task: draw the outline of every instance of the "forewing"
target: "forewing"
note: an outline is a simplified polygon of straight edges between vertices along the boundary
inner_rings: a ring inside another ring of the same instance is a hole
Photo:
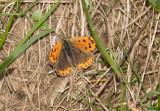
[[[62,48],[62,42],[59,43],[55,46],[54,46],[50,52],[49,56],[49,60],[50,59],[52,63],[56,63],[58,58],[59,58],[60,53]]]
[[[95,39],[94,41],[93,37],[78,37],[71,39],[71,43],[76,47],[79,48],[84,51],[89,52],[94,50],[96,46]]]

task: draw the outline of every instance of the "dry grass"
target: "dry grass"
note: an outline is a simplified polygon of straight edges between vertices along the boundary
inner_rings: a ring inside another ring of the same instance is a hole
[[[86,102],[82,97],[92,102],[94,97],[89,94],[88,91],[95,95],[99,95],[94,100],[93,105],[102,110],[115,110],[104,103],[110,98],[110,105],[114,107],[123,104],[124,109],[128,107],[132,108],[136,108],[143,111],[147,108],[139,104],[139,100],[146,107],[148,100],[152,100],[154,104],[157,102],[157,97],[148,99],[142,98],[145,94],[142,85],[138,80],[133,70],[133,66],[127,61],[122,65],[124,76],[128,83],[132,82],[132,84],[122,84],[116,77],[110,78],[110,77],[114,72],[108,66],[98,62],[95,62],[91,67],[86,70],[74,70],[68,77],[57,77],[55,70],[48,58],[49,52],[54,45],[66,38],[70,38],[80,36],[91,36],[90,32],[82,5],[81,0],[75,0],[61,3],[58,7],[47,20],[50,28],[55,28],[55,33],[57,34],[52,33],[42,39],[39,40],[34,44],[6,69],[6,76],[0,79],[0,110],[18,111],[27,110],[55,111],[70,110],[74,111],[83,110],[96,110],[92,107],[88,106]],[[108,48],[108,44],[111,46],[119,62],[125,54],[121,48],[120,43],[123,44],[123,48],[127,50],[150,14],[153,14],[151,19],[159,19],[159,13],[157,12],[144,0],[139,1],[127,0],[117,0],[113,6],[109,8],[109,9],[105,16],[106,11],[110,5],[111,1],[109,0],[92,0],[92,7],[88,5],[89,10],[97,32],[104,45]],[[157,89],[160,71],[160,58],[159,60],[160,53],[160,49],[157,44],[160,41],[159,28],[158,22],[153,21],[149,21],[148,25],[145,27],[143,32],[138,39],[129,55],[130,60],[133,64],[136,71],[140,74],[142,82],[148,93]],[[14,20],[14,22],[3,47],[0,51],[0,64],[5,59],[32,27],[25,16]],[[27,14],[28,17],[34,25],[34,23],[31,18],[32,12],[37,9],[43,10],[44,14],[50,9],[53,4],[47,3],[37,3]],[[8,22],[8,18],[1,19],[2,26],[0,24],[1,31],[3,32]],[[104,61],[103,57],[98,50],[95,53],[95,61]],[[26,10],[30,3],[23,3],[21,7],[22,12]],[[12,5],[5,8],[5,13],[9,13]],[[101,79],[105,80],[110,80],[105,86],[104,83]],[[98,94],[102,87],[103,85],[104,87],[103,91],[99,94]],[[98,98],[102,98],[104,102],[100,101]],[[41,31],[37,31],[33,34],[37,34]],[[99,80],[96,82],[91,81],[91,80]],[[104,71],[99,72],[100,70]]]

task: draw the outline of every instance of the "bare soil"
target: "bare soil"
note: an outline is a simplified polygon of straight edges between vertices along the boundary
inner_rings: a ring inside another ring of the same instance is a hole
[[[159,13],[152,8],[147,2],[146,0],[124,0],[116,1],[112,7],[110,7],[111,1],[109,0],[91,0],[92,6],[88,4],[90,3],[86,0],[87,5],[96,30],[102,42],[105,46],[107,51],[109,52],[108,45],[111,47],[119,62],[125,54],[122,47],[126,50],[128,49],[136,36],[149,16],[152,14],[151,20],[150,20],[135,44],[130,54],[129,53],[130,60],[134,67],[133,68],[129,61],[124,61],[124,64],[120,67],[123,69],[124,77],[127,81],[133,83],[125,85],[122,89],[122,82],[115,76],[111,79],[102,92],[98,97],[94,97],[87,92],[91,92],[95,95],[114,72],[108,65],[104,64],[105,60],[101,52],[97,49],[94,53],[94,57],[95,61],[93,65],[87,69],[79,69],[81,70],[74,69],[69,76],[63,77],[59,77],[56,75],[54,65],[49,60],[49,53],[52,47],[63,40],[75,37],[86,36],[92,36],[82,5],[81,0],[73,0],[65,2],[63,0],[58,7],[54,11],[47,20],[49,27],[47,28],[54,28],[56,32],[53,32],[39,40],[30,47],[15,60],[4,72],[5,76],[0,77],[0,110],[3,111],[49,111],[62,111],[66,110],[77,111],[85,111],[83,110],[91,111],[96,109],[86,103],[91,101],[95,98],[93,105],[100,109],[102,111],[108,110],[115,111],[112,108],[107,106],[105,102],[109,102],[114,108],[121,104],[120,100],[123,94],[123,103],[124,107],[132,108],[131,106],[141,111],[147,110],[139,104],[138,99],[146,106],[148,101],[151,100],[155,105],[158,99],[157,97],[148,99],[142,98],[145,94],[145,93],[133,69],[138,73],[147,93],[157,90],[159,80],[160,68],[160,49],[158,43],[160,43],[159,31],[160,27],[157,21],[153,21],[153,19],[159,19]],[[27,17],[19,17],[15,18],[13,24],[6,40],[0,52],[0,64],[7,58],[12,51],[35,24],[32,19],[32,15],[33,11],[38,9],[43,10],[43,15],[55,4],[42,2],[37,4],[27,13]],[[9,18],[1,17],[0,27],[3,33],[9,20]],[[21,12],[25,11],[31,3],[24,2],[21,6]],[[10,13],[11,5],[5,8],[5,13]],[[42,31],[38,30],[31,36],[34,36]],[[101,101],[97,98],[101,98],[104,102]],[[28,19],[31,21],[32,25],[29,23]],[[111,52],[110,54],[113,58]],[[100,61],[102,62],[95,62]]]

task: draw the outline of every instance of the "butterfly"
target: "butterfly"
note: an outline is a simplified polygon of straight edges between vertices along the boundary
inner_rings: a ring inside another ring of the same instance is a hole
[[[59,76],[65,76],[71,73],[69,72],[73,70],[73,67],[81,68],[85,68],[85,69],[89,67],[93,62],[93,54],[90,52],[93,51],[95,49],[96,45],[95,40],[94,41],[93,37],[78,37],[67,40],[63,40],[65,41],[59,43],[55,46],[53,47],[51,51],[50,50],[49,58],[51,61],[51,62],[55,64],[56,71]]]

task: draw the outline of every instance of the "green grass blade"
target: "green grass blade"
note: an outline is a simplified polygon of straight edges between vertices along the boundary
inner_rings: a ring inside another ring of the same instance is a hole
[[[77,95],[78,96],[88,104],[97,111],[99,111],[101,110],[96,107],[96,106],[89,102],[89,100],[79,94],[76,93]]]
[[[19,16],[19,15],[22,16],[26,14],[35,4],[38,0],[36,0],[32,3],[31,4],[24,12],[17,13],[13,13],[1,14],[0,15],[1,16],[14,15],[12,14]]]
[[[28,33],[23,39],[17,46],[14,50],[13,49],[13,53],[14,51],[15,50],[21,46],[33,33],[33,32],[39,28],[40,26],[48,17],[54,10],[58,5],[60,2],[60,0],[55,4],[54,5],[41,19],[40,19],[37,23]]]
[[[101,20],[104,20],[107,14],[107,13],[112,7],[116,2],[116,0],[112,0],[111,4],[110,2],[108,8],[106,9],[104,14],[102,16]]]
[[[110,45],[108,45],[109,50],[113,57],[116,63],[117,64],[118,64],[118,60],[115,54],[114,55],[114,51],[112,49]]]
[[[15,50],[14,51],[14,52],[9,55],[8,58],[6,58],[2,64],[0,66],[0,73],[1,75],[5,68],[7,68],[17,57],[18,56],[23,52],[31,45],[37,40],[44,36],[45,35],[53,31],[53,29],[48,29],[50,30],[47,30],[37,35],[29,40],[20,47]]]
[[[160,12],[160,2],[157,0],[156,2],[153,0],[147,0],[151,6],[159,12]]]
[[[83,93],[84,93],[90,96],[91,98],[93,96],[95,98],[105,104],[106,104],[106,105],[109,109],[113,109],[116,110],[117,108],[111,105],[110,102],[110,101],[112,97],[115,93],[113,92],[108,100],[106,101],[102,99],[97,96],[95,96],[92,92],[85,89],[78,85],[76,86],[81,89]],[[87,104],[92,105],[94,104],[90,102],[89,103],[88,99],[85,99],[88,97],[83,97],[81,96],[81,97]],[[92,106],[90,107],[96,108],[96,106]],[[79,94],[76,95],[80,96]],[[110,100],[109,101],[109,99],[110,99]]]
[[[0,41],[0,49],[1,49],[5,40],[7,36],[13,21],[14,17],[14,15],[12,15],[9,20],[9,22],[2,37]]]
[[[6,14],[0,14],[0,18],[2,16],[8,16],[11,15],[9,16],[14,15],[20,16],[18,15],[24,15],[26,13],[8,13]]]
[[[14,14],[12,15],[11,16],[9,20],[9,22],[6,28],[1,40],[0,41],[0,49],[1,49],[6,38],[10,29],[14,19],[15,15]],[[21,4],[21,2],[19,3],[18,1],[18,4],[16,12],[18,12],[20,8]]]
[[[92,0],[88,0],[89,6],[90,4],[91,11],[93,14],[94,10],[92,4]]]
[[[112,106],[109,102],[110,101],[106,101],[98,97],[93,94],[91,93],[93,92],[88,92],[86,89],[85,92],[86,92],[90,95],[94,97],[99,100],[105,104],[106,104],[107,107],[112,109],[116,110],[116,107]],[[111,93],[114,94],[114,93],[115,92]]]
[[[82,4],[85,12],[86,13],[86,17],[88,21],[92,34],[95,40],[98,47],[102,53],[105,58],[112,68],[116,73],[119,78],[123,78],[122,77],[121,73],[120,73],[118,68],[116,66],[114,62],[107,51],[106,50],[104,46],[101,42],[98,35],[95,30],[94,26],[89,14],[88,10],[86,6],[86,4],[84,0],[82,0]]]
[[[22,48],[20,47],[25,43],[23,42],[27,42],[26,41],[33,33],[46,19],[53,11],[58,5],[60,1],[60,0],[46,13],[43,17],[42,17],[36,25],[32,28],[30,32],[28,32],[28,33],[24,38],[17,46],[12,52],[7,59],[7,61],[5,60],[0,66],[0,73],[7,67],[11,64],[9,63],[11,63],[15,60],[11,59],[16,55],[14,54],[18,51],[16,50],[21,50],[18,48]]]
[[[123,107],[124,97],[124,87],[122,83],[120,83],[121,88],[120,99],[120,111],[124,111],[124,105]]]

